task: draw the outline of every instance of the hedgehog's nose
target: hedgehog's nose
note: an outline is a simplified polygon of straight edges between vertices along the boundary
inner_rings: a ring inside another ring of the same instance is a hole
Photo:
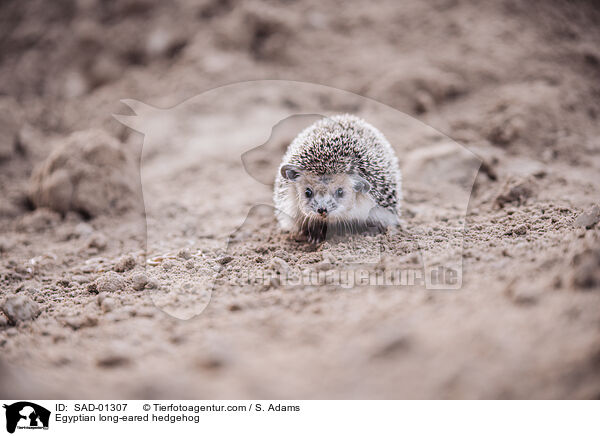
[[[327,215],[327,209],[323,207],[319,207],[317,210],[317,211],[321,216],[326,217]]]

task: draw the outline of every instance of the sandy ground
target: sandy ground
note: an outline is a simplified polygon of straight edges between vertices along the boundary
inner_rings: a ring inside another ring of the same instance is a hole
[[[558,2],[382,1],[376,3],[296,1],[177,1],[170,5],[145,0],[4,2],[0,8],[0,394],[4,398],[600,398],[600,100],[600,9],[591,1]],[[381,235],[358,236],[313,247],[279,231],[272,213],[272,181],[286,146],[298,131],[317,117],[342,112],[357,113],[382,130],[397,152],[404,175],[401,229]],[[455,290],[430,290],[420,286],[337,285],[324,283],[286,284],[281,278],[289,270],[387,272],[444,261],[462,260],[462,286]],[[243,283],[238,279],[264,271],[275,277],[265,283]],[[375,254],[369,261],[353,259],[355,253]]]

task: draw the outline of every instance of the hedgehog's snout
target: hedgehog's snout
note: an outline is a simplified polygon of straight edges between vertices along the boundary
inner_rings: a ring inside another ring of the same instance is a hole
[[[327,194],[321,194],[317,196],[313,210],[318,214],[320,218],[326,218],[330,213],[332,211],[336,208],[336,205],[332,198]]]

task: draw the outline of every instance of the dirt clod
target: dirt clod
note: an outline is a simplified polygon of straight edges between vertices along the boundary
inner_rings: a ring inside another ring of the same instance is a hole
[[[440,183],[450,183],[458,189],[470,191],[473,182],[471,178],[480,166],[481,159],[459,144],[449,142],[446,143],[424,147],[418,149],[405,156],[405,173],[404,177],[414,181],[418,181],[426,185],[434,185]]]
[[[527,234],[528,229],[526,224],[522,224],[517,226],[513,229],[513,234],[521,236]]]
[[[126,255],[126,256],[121,257],[117,263],[114,267],[114,271],[119,272],[123,272],[128,271],[134,268],[136,264],[134,257],[130,255]]]
[[[114,298],[108,297],[104,299],[103,300],[100,305],[101,308],[105,313],[113,311],[116,306],[116,301]]]
[[[132,284],[132,288],[137,291],[141,291],[148,285],[149,281],[149,279],[147,275],[143,273],[134,273],[131,279]]]
[[[508,299],[518,306],[524,307],[537,305],[541,297],[541,293],[536,283],[530,283],[526,285],[512,283],[507,286],[504,293]]]
[[[269,264],[269,268],[281,274],[285,274],[289,269],[290,268],[287,262],[284,260],[278,257],[273,257],[270,262]]]
[[[82,315],[77,315],[69,317],[65,319],[65,324],[73,330],[77,330],[88,327],[95,327],[98,323],[98,319],[94,316],[90,314],[80,314]]]
[[[108,294],[106,292],[102,292],[97,295],[96,300],[99,306],[100,306],[105,298],[107,298]]]
[[[53,211],[45,208],[40,208],[23,216],[18,225],[19,228],[27,231],[41,232],[55,227],[60,221],[60,215]]]
[[[534,194],[534,182],[530,179],[511,179],[506,181],[500,192],[497,196],[495,201],[497,206],[501,208],[505,207],[505,205],[510,204],[521,205]]]
[[[46,160],[34,170],[30,183],[29,192],[31,200],[36,207],[47,207],[61,213],[72,211],[78,212],[87,217],[94,217],[102,215],[116,215],[140,206],[137,172],[133,159],[125,151],[119,141],[101,130],[89,130],[74,133],[57,146]]]
[[[217,259],[217,262],[222,265],[226,265],[227,264],[233,260],[233,257],[231,256],[224,256]]]
[[[120,275],[113,271],[109,271],[102,276],[96,280],[96,288],[98,292],[104,292],[111,293],[119,291],[124,289],[125,285],[125,281]]]
[[[219,42],[224,46],[245,50],[258,60],[265,61],[280,60],[286,56],[286,46],[291,36],[290,23],[271,10],[258,4],[250,6],[243,6],[230,15],[218,33]]]
[[[574,267],[572,274],[572,282],[575,287],[584,290],[600,289],[600,249],[590,249],[585,250],[582,252],[575,255],[572,260]]]
[[[7,297],[0,306],[0,309],[8,319],[11,324],[16,325],[22,322],[35,319],[40,313],[40,308],[38,304],[25,295],[13,295]]]
[[[90,237],[87,242],[87,246],[90,248],[94,248],[101,251],[105,249],[108,243],[106,236],[102,233],[98,232],[90,236]]]
[[[108,353],[108,354],[97,359],[97,364],[99,367],[108,368],[113,368],[128,365],[130,362],[130,358],[124,354],[118,353]]]
[[[383,359],[388,358],[391,356],[403,353],[408,351],[411,346],[411,342],[409,337],[405,334],[397,334],[393,335],[389,335],[390,337],[384,339],[377,347],[372,354],[372,358]]]
[[[594,205],[589,209],[584,212],[579,216],[577,218],[574,223],[574,226],[579,227],[585,227],[586,229],[590,229],[596,225],[600,220],[600,205]]]

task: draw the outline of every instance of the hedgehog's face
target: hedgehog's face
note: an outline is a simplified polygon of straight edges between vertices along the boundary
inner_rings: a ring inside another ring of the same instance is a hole
[[[292,182],[298,199],[298,206],[302,215],[315,219],[326,220],[334,220],[347,216],[357,202],[357,196],[368,192],[370,188],[368,182],[358,175],[350,174],[316,175],[291,165],[284,165],[281,170],[282,177]]]

